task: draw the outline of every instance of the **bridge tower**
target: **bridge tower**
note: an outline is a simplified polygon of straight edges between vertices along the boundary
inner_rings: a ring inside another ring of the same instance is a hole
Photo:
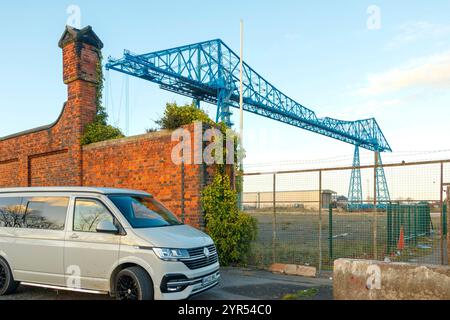
[[[360,209],[363,204],[362,185],[361,176],[360,163],[360,159],[359,146],[356,144],[354,153],[353,166],[350,182],[348,196],[348,210]]]
[[[355,146],[353,165],[350,182],[348,196],[348,203],[347,207],[349,211],[372,207],[371,203],[364,204],[362,190],[361,167],[360,159],[359,146]],[[375,163],[376,195],[377,208],[384,208],[390,201],[390,195],[384,169],[381,158],[381,151],[375,151]]]

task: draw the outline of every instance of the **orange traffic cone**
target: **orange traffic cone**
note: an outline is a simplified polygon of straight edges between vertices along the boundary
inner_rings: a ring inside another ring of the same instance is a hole
[[[399,250],[403,250],[405,246],[404,231],[403,227],[401,227],[400,232],[400,233],[397,249]]]

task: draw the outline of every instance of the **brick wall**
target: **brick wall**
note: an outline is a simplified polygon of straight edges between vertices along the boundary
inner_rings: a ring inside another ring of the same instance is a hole
[[[16,180],[18,176],[19,172],[19,165],[17,157],[12,159],[0,161],[0,186],[5,187],[11,187],[16,186]]]
[[[90,27],[79,30],[67,27],[59,43],[63,53],[63,79],[68,91],[68,98],[58,119],[53,124],[6,137],[0,138],[0,187],[55,186],[90,186],[128,188],[148,191],[163,202],[180,217],[184,214],[186,223],[199,227],[203,225],[200,202],[200,195],[205,181],[209,181],[215,169],[201,165],[185,165],[184,170],[184,180],[182,180],[182,168],[171,161],[172,146],[176,143],[171,141],[171,132],[161,132],[99,143],[82,147],[79,142],[86,125],[94,121],[96,110],[96,98],[98,78],[97,67],[103,44]],[[187,126],[186,129],[193,131],[193,126]],[[184,194],[184,206],[181,200]]]
[[[87,186],[104,186],[120,188],[128,188],[147,191],[161,201],[180,218],[184,217],[186,223],[198,227],[203,226],[200,198],[203,183],[202,179],[209,180],[210,170],[205,170],[202,165],[185,165],[183,171],[180,165],[174,164],[171,158],[172,149],[177,142],[172,142],[170,130],[92,144],[83,147],[83,183]],[[184,127],[193,133],[193,125]],[[184,206],[183,210],[181,200],[184,193]]]

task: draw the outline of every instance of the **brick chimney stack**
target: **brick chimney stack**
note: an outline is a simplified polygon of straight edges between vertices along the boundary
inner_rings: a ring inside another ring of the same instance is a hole
[[[98,69],[101,58],[101,50],[103,47],[103,43],[94,32],[90,26],[84,28],[80,30],[66,25],[66,29],[59,42],[59,46],[63,51],[63,78],[64,82],[68,87],[68,98],[66,107],[66,111],[73,114],[77,132],[81,135],[86,125],[92,122],[95,118],[96,110],[97,86],[99,82],[99,78]]]

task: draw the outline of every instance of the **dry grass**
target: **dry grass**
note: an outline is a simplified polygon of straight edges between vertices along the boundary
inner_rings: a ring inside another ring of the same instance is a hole
[[[319,266],[319,212],[295,212],[289,209],[289,212],[278,212],[276,218],[276,241],[273,243],[273,214],[269,212],[247,212],[258,219],[258,239],[252,245],[252,251],[246,262],[250,265],[266,267],[274,262],[275,254],[275,262]],[[374,217],[373,213],[362,212],[344,213],[333,214],[332,236],[333,256],[330,256],[330,245],[329,236],[330,228],[328,212],[324,210],[322,218],[322,264],[325,269],[332,267],[333,261],[338,258],[373,259],[373,223]],[[419,238],[416,244],[410,243],[401,253],[387,257],[392,261],[414,262],[414,260],[423,260],[427,263],[439,263],[436,252],[439,248],[439,231],[435,230],[431,236]],[[387,221],[385,213],[377,213],[377,250],[379,259],[385,259],[387,248]],[[434,228],[439,228],[439,216],[432,216]],[[425,245],[431,249],[420,249],[417,245]]]

